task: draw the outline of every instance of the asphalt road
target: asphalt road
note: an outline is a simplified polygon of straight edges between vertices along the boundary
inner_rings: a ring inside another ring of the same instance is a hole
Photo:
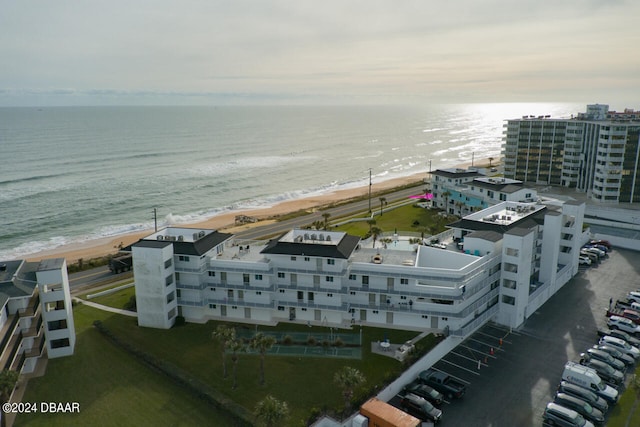
[[[487,325],[460,345],[434,366],[469,383],[464,398],[443,404],[442,426],[512,427],[517,426],[542,426],[542,414],[547,403],[552,400],[560,380],[564,365],[567,360],[578,361],[580,353],[598,342],[597,328],[606,328],[605,312],[609,304],[609,298],[622,299],[628,291],[640,288],[640,254],[630,250],[614,249],[610,256],[595,267],[582,267],[581,271],[516,331],[510,331],[506,328]]]
[[[309,225],[316,221],[323,220],[322,214],[329,213],[332,219],[351,215],[360,212],[368,212],[369,206],[368,198],[364,200],[347,203],[343,205],[327,209],[320,210],[309,214],[281,221],[271,224],[252,228],[248,230],[235,233],[236,237],[249,240],[255,239],[256,240],[262,239],[266,236],[272,236],[281,234],[295,228],[301,228]],[[402,200],[406,200],[409,196],[423,193],[425,186],[422,184],[417,186],[401,190],[381,196],[377,195],[371,199],[371,209],[375,211],[380,208],[379,197],[385,197],[388,204]]]

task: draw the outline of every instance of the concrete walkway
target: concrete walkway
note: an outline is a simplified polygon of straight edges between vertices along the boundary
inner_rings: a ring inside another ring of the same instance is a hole
[[[101,310],[124,315],[132,317],[137,317],[137,313],[132,311],[122,309],[118,309],[104,305],[88,301],[76,297],[72,297],[73,301],[77,303],[82,304]]]

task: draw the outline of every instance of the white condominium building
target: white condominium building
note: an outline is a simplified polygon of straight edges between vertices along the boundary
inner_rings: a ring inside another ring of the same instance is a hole
[[[587,111],[569,119],[555,119],[548,116],[525,116],[520,119],[508,120],[505,125],[503,149],[505,177],[538,184],[546,184],[571,188],[587,193],[590,198],[600,203],[632,203],[640,201],[640,113],[629,109],[622,112],[609,111],[608,105],[587,105]]]
[[[205,322],[211,319],[252,323],[272,323],[292,321],[331,326],[365,325],[420,330],[436,330],[458,335],[466,335],[490,319],[516,328],[577,272],[584,205],[568,203],[549,204],[502,202],[485,210],[466,216],[440,235],[437,246],[420,245],[399,234],[390,241],[373,243],[342,232],[294,229],[268,242],[247,242],[213,230],[174,228],[161,230],[132,245],[138,317],[140,326],[170,328],[179,314],[190,322]]]
[[[30,374],[35,368],[38,359],[44,355],[49,358],[54,358],[72,355],[75,347],[75,333],[70,293],[65,258],[45,259],[40,262],[27,262],[23,260],[0,261],[0,370],[7,369]]]

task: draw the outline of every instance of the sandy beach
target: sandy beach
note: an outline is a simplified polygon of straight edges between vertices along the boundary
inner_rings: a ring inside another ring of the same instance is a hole
[[[211,218],[205,221],[188,224],[178,224],[184,227],[215,229],[231,233],[248,228],[266,224],[266,221],[275,221],[274,217],[302,210],[309,210],[337,202],[368,195],[368,186],[342,190],[323,195],[287,201],[278,204],[273,206],[260,209],[229,212]],[[54,249],[31,254],[25,257],[27,260],[34,261],[46,258],[61,257],[66,258],[68,264],[72,264],[81,259],[87,260],[117,253],[120,246],[127,246],[152,233],[153,229],[149,230],[62,246]],[[418,184],[426,178],[427,171],[410,176],[373,183],[371,193],[375,193],[410,184]],[[247,225],[235,226],[235,219],[236,215],[245,215],[259,219],[259,222]],[[475,166],[488,164],[488,159],[476,159]],[[465,168],[471,165],[471,162],[454,166],[460,168]],[[498,164],[497,159],[493,164]]]

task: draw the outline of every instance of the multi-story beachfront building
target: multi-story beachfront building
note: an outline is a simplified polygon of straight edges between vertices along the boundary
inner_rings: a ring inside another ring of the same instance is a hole
[[[505,201],[524,202],[532,202],[537,200],[537,191],[524,187],[522,181],[499,177],[487,177],[476,170],[459,169],[439,169],[431,173],[432,199],[433,206],[444,209],[446,213],[462,216]]]
[[[438,237],[438,247],[417,244],[398,234],[389,242],[372,247],[372,243],[342,232],[295,229],[269,242],[249,242],[236,240],[230,235],[212,230],[173,228],[161,230],[132,245],[139,325],[169,329],[179,314],[193,322],[204,322],[210,319],[256,323],[274,323],[282,321],[297,321],[334,326],[357,324],[418,330],[445,330],[452,334],[465,335],[491,318],[510,327],[517,327],[577,272],[579,248],[582,241],[583,204],[563,203],[550,204],[503,202],[484,210],[468,215]]]
[[[640,201],[640,112],[626,110],[621,113],[608,110],[608,105],[587,105],[587,111],[569,119],[554,119],[549,116],[525,116],[520,119],[508,120],[505,126],[503,150],[505,177],[538,184],[546,184],[571,188],[587,193],[590,198],[600,203],[631,203]]]
[[[0,370],[7,369],[30,374],[35,368],[38,360],[44,355],[49,358],[56,358],[73,354],[75,345],[75,331],[65,258],[43,260],[39,262],[27,262],[23,260],[0,261],[0,338]]]

